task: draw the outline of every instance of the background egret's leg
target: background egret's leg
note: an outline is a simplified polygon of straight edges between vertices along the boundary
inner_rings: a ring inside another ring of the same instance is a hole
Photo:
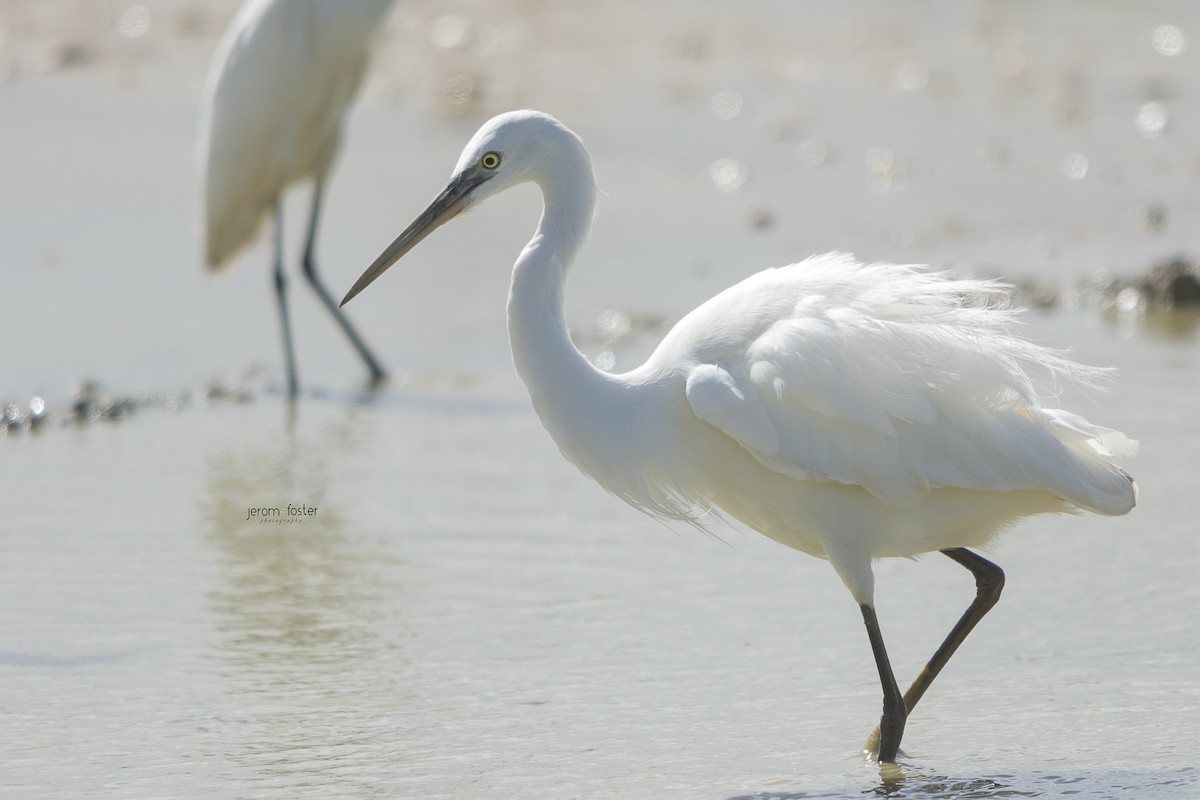
[[[348,319],[318,278],[315,259],[315,242],[323,190],[323,180],[319,179],[314,183],[310,218],[302,265],[304,274],[310,285],[337,322],[366,365],[371,375],[372,383],[377,383],[385,377],[384,371],[351,324]]]
[[[283,266],[283,207],[281,198],[276,200],[275,219],[275,249],[274,282],[281,324],[287,377],[287,397],[293,401],[298,395],[297,375],[286,294],[287,282]]]
[[[883,710],[879,729],[882,733],[878,738],[878,759],[881,763],[895,761],[903,734],[907,715],[906,705],[897,684],[889,661],[876,615],[873,606],[865,604],[860,606],[867,629],[880,678],[883,694]]]
[[[975,575],[977,593],[976,597],[904,695],[906,709],[910,713],[954,653],[977,624],[998,601],[1005,582],[1004,572],[998,565],[964,548],[955,548],[940,551],[969,570]],[[864,745],[864,750],[873,751],[880,741],[880,728],[875,728]]]

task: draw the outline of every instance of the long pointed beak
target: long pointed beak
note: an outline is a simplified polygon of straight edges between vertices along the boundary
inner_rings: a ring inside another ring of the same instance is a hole
[[[399,235],[363,273],[347,293],[339,305],[343,306],[358,294],[433,231],[463,211],[470,203],[470,192],[489,178],[491,174],[467,172],[455,178],[409,226]]]

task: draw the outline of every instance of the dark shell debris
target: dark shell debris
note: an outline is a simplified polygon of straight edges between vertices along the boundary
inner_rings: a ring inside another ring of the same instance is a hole
[[[172,394],[155,392],[121,393],[108,391],[96,380],[84,380],[71,387],[69,398],[61,407],[51,408],[43,396],[34,396],[25,402],[10,401],[3,404],[0,416],[0,437],[27,431],[35,433],[45,429],[69,428],[128,419],[140,410],[150,408],[175,410],[200,402],[210,405],[253,402],[259,393],[240,384],[214,381],[194,392],[184,391]]]
[[[109,391],[95,380],[84,380],[73,386],[63,406],[53,409],[42,396],[32,396],[26,401],[0,401],[0,437],[20,433],[120,421],[130,418],[143,409],[158,408],[172,411],[195,404],[218,405],[251,403],[272,391],[262,387],[262,370],[255,367],[236,379],[213,381],[196,390],[173,393],[149,392],[122,393]],[[1018,306],[1041,310],[1085,307],[1124,317],[1173,312],[1200,312],[1200,263],[1180,255],[1161,261],[1128,278],[1095,274],[1073,288],[1065,290],[1054,284],[1033,279],[1015,281],[1014,302]],[[608,309],[598,314],[592,330],[579,337],[584,343],[610,348],[596,358],[605,369],[614,358],[613,351],[640,337],[663,334],[674,321],[658,315],[639,315]]]
[[[1163,311],[1200,310],[1200,263],[1182,256],[1175,256],[1155,263],[1141,272],[1122,278],[1101,273],[1086,278],[1072,291],[1063,291],[1059,286],[1034,279],[1019,280],[1014,283],[1016,305],[1034,309],[1052,309],[1070,305],[1127,315]]]

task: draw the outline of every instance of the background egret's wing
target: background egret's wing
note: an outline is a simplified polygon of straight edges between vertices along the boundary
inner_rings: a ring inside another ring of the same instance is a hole
[[[284,2],[253,0],[243,5],[219,44],[205,91],[200,146],[203,188],[205,260],[212,267],[222,266],[253,238],[283,189],[293,181],[324,174],[337,151],[342,117],[355,95],[366,66],[369,36],[390,4],[384,0],[346,6],[302,0]]]

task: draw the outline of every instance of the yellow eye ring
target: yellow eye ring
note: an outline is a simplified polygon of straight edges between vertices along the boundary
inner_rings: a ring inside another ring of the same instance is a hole
[[[494,170],[500,166],[501,162],[501,157],[499,153],[491,151],[484,154],[481,158],[480,163],[485,169]]]

